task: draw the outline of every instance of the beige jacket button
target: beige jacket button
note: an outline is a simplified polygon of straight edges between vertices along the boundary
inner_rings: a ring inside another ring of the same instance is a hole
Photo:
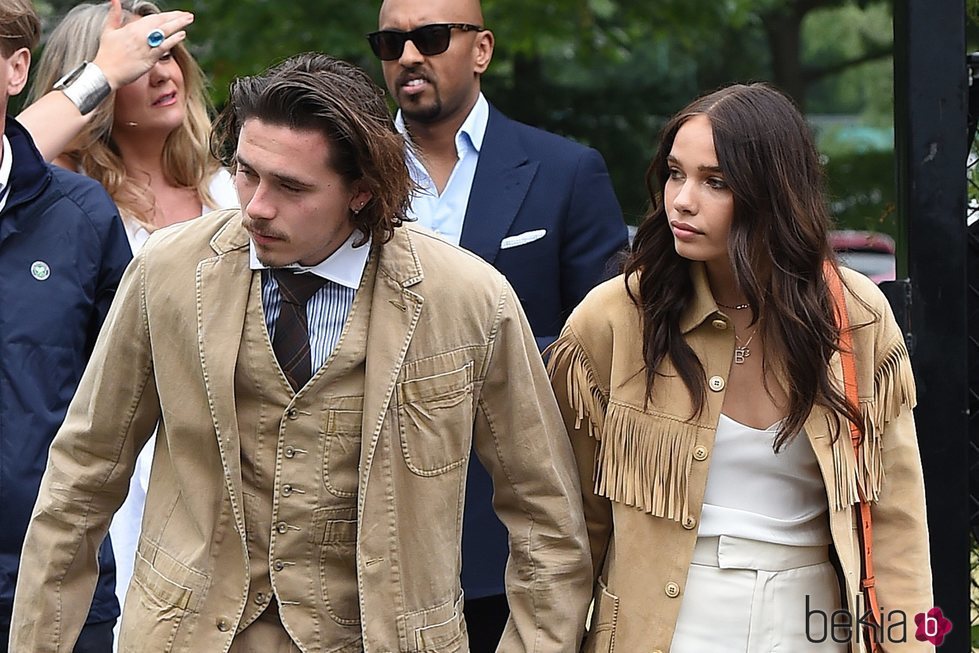
[[[230,624],[225,618],[221,618],[217,620],[216,625],[217,629],[222,632],[228,632],[230,629]]]
[[[697,520],[692,516],[688,516],[683,520],[682,525],[684,529],[691,530],[697,526]]]
[[[289,484],[285,484],[282,488],[282,495],[287,497],[291,495],[293,491],[293,487]]]
[[[716,329],[721,330],[725,330],[728,325],[726,321],[722,319],[716,319],[712,321],[712,326]]]
[[[288,419],[293,420],[297,419],[299,415],[298,409],[294,408],[290,408],[287,412],[286,414],[288,418]]]
[[[665,587],[665,592],[668,597],[673,598],[678,597],[680,593],[680,589],[678,584],[674,582],[668,582]]]
[[[261,592],[260,592],[255,595],[254,600],[255,604],[261,605],[265,603],[265,594]]]
[[[697,461],[702,461],[706,460],[708,456],[708,452],[706,446],[699,445],[694,449],[693,454],[693,458]]]
[[[282,571],[283,570],[285,565],[284,564],[281,560],[275,560],[273,563],[273,569],[278,572]]]
[[[288,529],[288,525],[284,522],[279,522],[277,525],[277,530],[280,534],[284,534],[286,533]]]
[[[291,446],[286,446],[284,450],[284,457],[292,459],[295,455],[295,451],[294,447],[290,445]]]
[[[708,386],[712,391],[719,392],[723,390],[725,386],[725,381],[722,377],[718,376],[711,376],[708,381]]]

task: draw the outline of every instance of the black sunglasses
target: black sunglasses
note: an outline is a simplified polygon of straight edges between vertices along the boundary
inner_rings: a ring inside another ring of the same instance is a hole
[[[384,30],[374,32],[367,35],[368,40],[375,55],[382,61],[390,61],[399,59],[402,55],[405,43],[409,40],[413,42],[419,53],[425,56],[433,56],[445,52],[449,46],[452,29],[477,32],[484,31],[483,27],[471,24],[461,23],[437,23],[422,26],[410,31]]]

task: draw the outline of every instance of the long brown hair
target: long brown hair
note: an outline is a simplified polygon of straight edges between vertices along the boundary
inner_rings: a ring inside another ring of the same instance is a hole
[[[838,350],[838,335],[831,295],[822,271],[826,261],[837,266],[828,238],[831,221],[825,201],[823,173],[810,131],[799,111],[787,97],[766,84],[732,85],[698,98],[671,119],[662,131],[659,148],[645,176],[651,205],[638,230],[625,270],[626,288],[641,314],[647,397],[650,393],[660,365],[668,356],[691,395],[696,415],[702,411],[707,398],[704,367],[681,333],[680,318],[694,300],[689,261],[676,253],[662,194],[670,172],[667,160],[679,129],[693,116],[706,116],[711,124],[718,163],[734,196],[734,213],[728,245],[735,281],[747,299],[759,329],[768,350],[777,352],[778,371],[787,379],[788,412],[773,443],[776,451],[803,427],[814,405],[822,405],[863,425],[858,407],[851,405],[829,377],[829,360]],[[765,358],[765,379],[772,368],[770,356]],[[635,276],[638,281],[638,296],[630,286]]]
[[[395,128],[382,91],[365,72],[353,65],[321,53],[306,53],[291,57],[261,75],[238,78],[232,84],[228,103],[216,122],[211,144],[212,153],[233,169],[239,134],[243,123],[250,118],[296,129],[308,129],[321,132],[330,144],[330,165],[348,182],[361,181],[372,197],[361,211],[350,219],[363,236],[358,245],[366,241],[369,235],[378,245],[387,242],[405,218],[414,186],[405,162],[405,139]]]

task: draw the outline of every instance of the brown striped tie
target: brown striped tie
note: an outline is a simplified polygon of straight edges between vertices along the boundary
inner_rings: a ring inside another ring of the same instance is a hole
[[[276,323],[272,346],[282,370],[293,389],[297,391],[305,385],[312,376],[307,309],[306,306],[309,299],[326,283],[326,279],[311,273],[296,273],[289,269],[272,269],[273,275],[277,281],[281,297],[280,310]]]

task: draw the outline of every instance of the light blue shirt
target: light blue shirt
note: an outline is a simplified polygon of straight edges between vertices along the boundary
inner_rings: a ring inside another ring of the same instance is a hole
[[[479,155],[486,129],[489,115],[489,104],[481,92],[474,106],[456,134],[455,141],[458,160],[443,191],[439,194],[436,185],[424,165],[411,148],[408,149],[407,162],[411,176],[420,189],[413,195],[408,215],[441,238],[455,245],[459,245],[462,229]],[[407,133],[403,117],[399,110],[395,120],[396,129],[403,134]]]
[[[370,242],[356,249],[352,244],[363,235],[356,229],[339,249],[321,263],[311,267],[304,267],[297,264],[289,266],[324,278],[328,281],[307,301],[307,316],[310,335],[310,355],[311,369],[314,374],[326,361],[337,346],[365,270],[370,251]],[[262,270],[262,298],[266,325],[270,339],[274,340],[275,323],[280,311],[281,297],[277,282],[272,274],[264,271],[269,269],[258,260],[253,243],[249,242],[250,266],[251,270]]]

